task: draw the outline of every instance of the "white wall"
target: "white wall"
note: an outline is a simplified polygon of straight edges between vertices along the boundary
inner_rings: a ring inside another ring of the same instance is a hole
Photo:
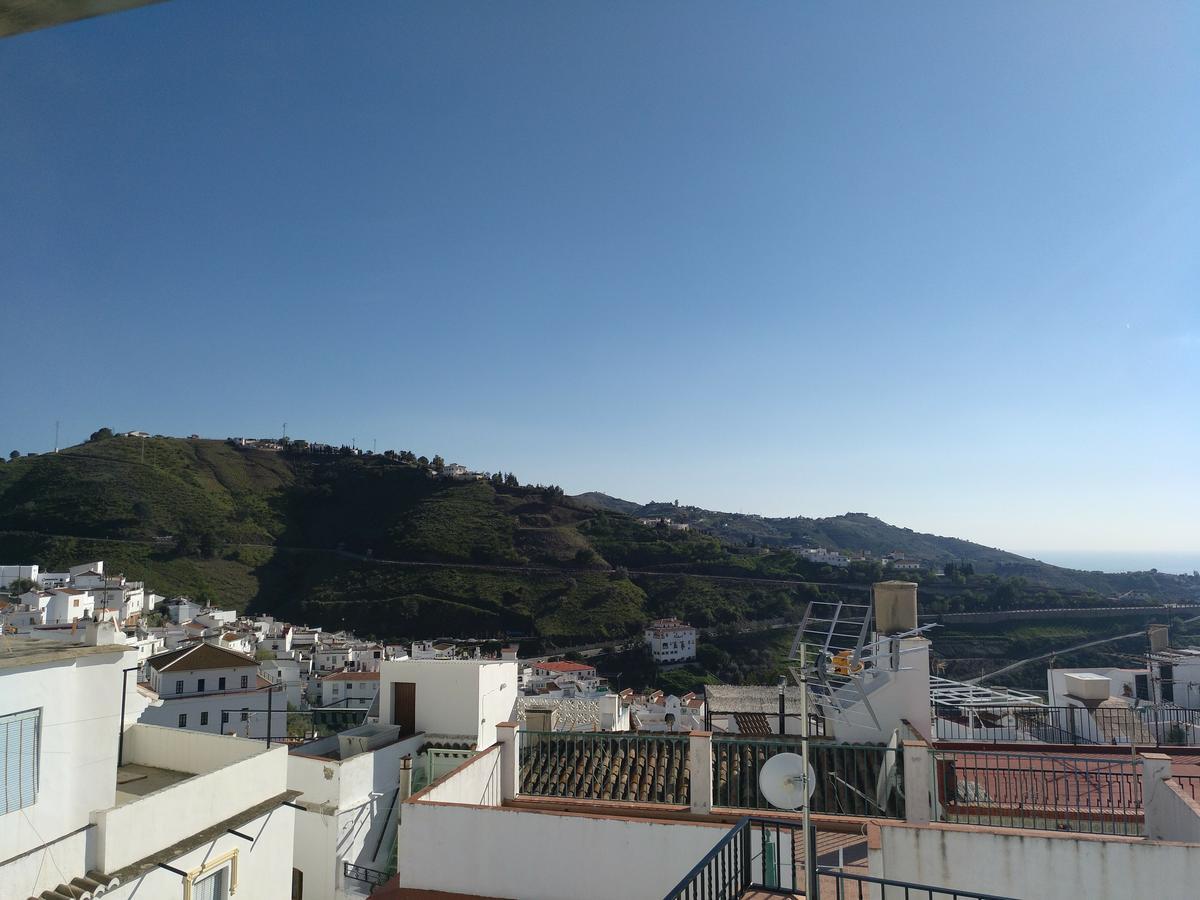
[[[476,736],[478,747],[488,746],[496,741],[495,726],[512,716],[517,694],[517,663],[512,661],[437,660],[385,660],[380,665],[380,721],[387,724],[394,723],[392,706],[393,696],[392,683],[411,682],[416,685],[416,728],[432,734]]]
[[[103,872],[113,872],[284,792],[287,784],[286,748],[281,746],[187,779],[119,806],[93,812],[91,818],[98,825],[95,866]],[[138,756],[131,748],[125,762],[159,759],[157,755]],[[194,734],[190,738],[205,738]]]
[[[282,737],[286,734],[286,695],[282,690],[272,692],[272,699],[268,701],[268,691],[234,691],[197,695],[167,695],[156,705],[148,705],[139,720],[145,724],[177,729],[180,714],[187,714],[186,730],[217,734],[235,734],[243,737],[266,738],[268,702],[272,705],[271,722],[271,735]],[[222,711],[228,711],[228,722],[222,725]],[[243,707],[248,710],[246,722],[240,719]],[[207,725],[201,725],[202,715],[208,713]]]
[[[404,756],[415,756],[424,740],[423,736],[416,736],[370,752],[359,754],[343,761],[304,756],[300,747],[290,754],[288,761],[288,788],[302,793],[295,801],[307,809],[297,812],[295,838],[295,865],[304,872],[305,896],[339,900],[347,894],[343,876],[343,860],[380,870],[390,854],[391,842],[382,841],[381,860],[375,860],[374,851],[387,824],[386,816],[399,780],[400,762]]]
[[[611,900],[615,897],[638,898],[664,896],[728,831],[730,826],[588,816],[584,814],[537,812],[500,807],[478,807],[416,802],[404,806],[398,844],[398,869],[402,887],[463,893],[467,895],[520,897],[524,900]],[[464,864],[464,853],[469,853],[469,864]]]
[[[439,783],[435,782],[416,795],[413,802],[465,804],[478,806],[499,807],[502,802],[501,770],[502,752],[500,744],[495,744],[487,750],[473,757],[457,767],[449,777]]]
[[[870,873],[875,876],[1033,900],[1060,900],[1066,896],[1099,900],[1122,900],[1144,896],[1179,897],[1193,896],[1200,879],[1200,845],[1159,843],[1133,838],[940,825],[922,827],[888,823],[880,828],[880,848],[869,850]],[[934,900],[949,900],[943,894]]]
[[[136,653],[114,644],[111,652],[28,667],[0,670],[0,712],[5,714],[33,708],[42,708],[39,788],[34,805],[0,816],[0,857],[7,859],[88,826],[90,810],[111,806],[115,797],[115,775],[120,712],[122,667],[134,665]],[[55,866],[86,862],[77,856],[87,839],[77,838],[31,854],[17,865],[0,868],[0,900],[24,900],[58,884]],[[131,672],[127,684],[133,691],[136,679]]]
[[[235,897],[253,900],[289,900],[291,893],[291,873],[293,862],[293,832],[294,810],[281,806],[239,827],[239,831],[254,838],[253,844],[229,834],[222,834],[194,850],[168,861],[174,867],[186,872],[195,872],[208,862],[236,849],[238,866],[238,887]],[[103,894],[109,900],[150,900],[154,898],[179,898],[183,896],[181,876],[161,869],[152,869],[142,876]],[[306,882],[304,898],[322,896],[310,892]]]

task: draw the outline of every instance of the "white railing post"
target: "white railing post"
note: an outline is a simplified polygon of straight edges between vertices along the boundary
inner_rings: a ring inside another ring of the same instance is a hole
[[[688,766],[689,770],[690,808],[693,813],[704,814],[710,813],[713,805],[713,753],[711,732],[701,731],[691,731],[688,738],[689,744]]]
[[[1169,823],[1164,820],[1164,816],[1169,816],[1169,810],[1165,805],[1170,800],[1162,795],[1167,789],[1164,782],[1172,776],[1171,758],[1167,755],[1159,753],[1141,753],[1142,767],[1142,792],[1145,835],[1147,839],[1156,840],[1166,839],[1165,835],[1169,830]]]
[[[912,824],[929,824],[933,819],[933,784],[935,761],[930,746],[923,741],[904,740],[902,745],[905,821]]]
[[[501,723],[496,726],[497,737],[501,745],[501,787],[502,801],[510,801],[516,798],[519,787],[520,761],[518,723],[514,721]]]

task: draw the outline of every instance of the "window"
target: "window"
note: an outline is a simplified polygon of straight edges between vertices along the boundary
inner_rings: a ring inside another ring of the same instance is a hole
[[[226,678],[221,676],[218,680],[218,689],[222,691],[226,690]]]
[[[221,721],[222,725],[229,723],[229,716],[228,712],[223,711],[221,714]]]
[[[0,759],[3,763],[3,768],[0,772],[0,814],[12,812],[34,804],[37,796],[39,773],[40,737],[40,708],[0,716]]]
[[[248,686],[248,676],[243,674],[240,678],[240,687],[245,690]]]
[[[183,693],[184,687],[184,680],[177,680],[175,683],[175,693],[179,694]]]
[[[178,728],[185,728],[187,725],[187,714],[183,713],[178,715]]]
[[[205,727],[208,723],[209,715],[208,711],[202,711],[200,715],[200,725]]]
[[[248,720],[248,708],[243,708],[240,715],[240,719],[244,722]]]
[[[197,691],[202,693],[205,689],[205,679],[201,678],[197,682]]]
[[[228,896],[228,868],[223,868],[194,882],[191,891],[192,900],[226,900]]]

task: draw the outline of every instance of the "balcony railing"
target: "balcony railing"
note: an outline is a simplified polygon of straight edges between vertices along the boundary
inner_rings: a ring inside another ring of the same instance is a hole
[[[1026,707],[1007,705],[957,707],[937,704],[933,709],[936,739],[943,741],[982,741],[998,743],[1028,743],[1161,746],[1200,746],[1200,710],[1175,707],[1145,705],[1140,707],[1088,709],[1070,706]]]
[[[809,742],[810,763],[818,777],[811,808],[814,812],[839,815],[904,818],[902,752],[885,746],[838,744]],[[802,753],[799,738],[735,738],[713,737],[713,804],[720,807],[767,810],[773,808],[759,790],[759,772],[766,761],[779,753]]]
[[[936,811],[941,821],[1015,828],[1030,828],[1110,834],[1136,835],[1143,831],[1144,815],[1141,773],[1137,761],[1129,758],[1083,757],[985,751],[941,750],[934,752],[935,766]]]
[[[796,822],[745,816],[702,858],[666,896],[663,900],[728,900],[756,892],[792,897],[806,897],[804,870],[807,855],[803,849],[802,830]],[[841,900],[878,900],[882,898],[902,898],[910,900],[1015,900],[1007,897],[952,888],[900,881],[849,872],[843,869],[817,865],[816,872],[820,897]]]
[[[344,864],[344,878],[360,881],[375,886],[380,886],[386,883],[389,877],[386,872],[352,864],[346,860]]]
[[[600,732],[553,732],[521,731],[519,736],[520,752],[520,794],[596,800],[628,801],[684,805],[690,804],[690,785],[688,765],[688,735],[673,735]]]

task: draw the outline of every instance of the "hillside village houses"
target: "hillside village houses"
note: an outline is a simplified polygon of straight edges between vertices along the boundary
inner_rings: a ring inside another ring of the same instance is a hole
[[[706,859],[746,858],[746,867],[724,865],[728,896],[749,896],[763,885],[802,884],[806,874],[799,814],[770,806],[757,781],[764,761],[800,745],[802,687],[708,685],[703,694],[611,693],[592,664],[567,660],[519,660],[514,647],[488,659],[476,643],[443,641],[432,659],[333,632],[210,609],[154,629],[111,608],[66,623],[7,625],[0,665],[0,819],[0,900],[83,898],[314,898],[400,900],[428,891],[447,897],[594,898],[688,896],[690,880],[712,878]],[[810,758],[818,777],[812,803],[822,896],[854,896],[867,883],[927,900],[954,893],[963,898],[1126,897],[1147,883],[1183,897],[1200,876],[1200,712],[1171,704],[1193,693],[1196,652],[1170,649],[1165,632],[1156,632],[1143,668],[1048,672],[1051,706],[1034,695],[951,682],[930,674],[930,642],[916,622],[915,584],[883,582],[873,590],[862,669],[834,659],[822,664],[827,685],[809,695]],[[762,829],[737,823],[746,815],[769,818],[771,837]],[[344,665],[335,673],[317,670],[317,654]],[[304,727],[288,729],[288,706]],[[1137,785],[1114,793],[1104,785]]]

